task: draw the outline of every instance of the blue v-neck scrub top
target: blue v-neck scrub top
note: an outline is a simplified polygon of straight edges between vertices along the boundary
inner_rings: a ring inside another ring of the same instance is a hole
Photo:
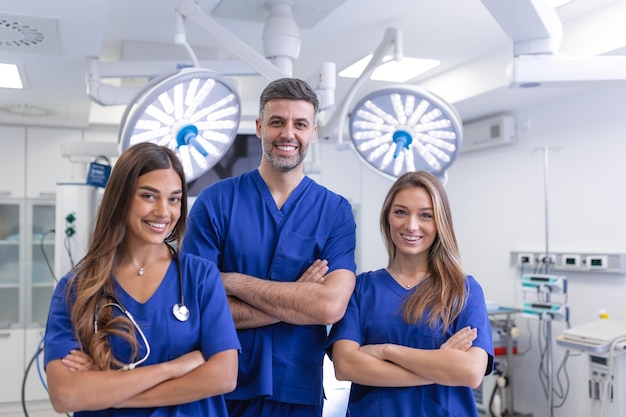
[[[295,281],[317,259],[327,259],[330,272],[341,268],[355,272],[354,252],[356,241],[355,231],[356,227],[351,206],[347,200],[305,177],[279,209],[257,169],[236,177],[222,180],[207,187],[198,196],[191,209],[183,249],[215,261],[222,272],[237,272],[268,280],[287,282]],[[235,391],[226,395],[227,399],[244,400],[262,396],[280,402],[321,406],[323,402],[322,373],[324,352],[323,345],[327,332],[324,325],[294,325],[282,322],[260,328],[237,330],[243,349],[239,359],[238,385]]]
[[[215,264],[190,254],[180,254],[185,304],[190,311],[189,320],[182,322],[176,319],[172,311],[173,305],[180,302],[180,289],[176,261],[171,262],[164,278],[154,294],[144,303],[137,302],[114,281],[114,293],[133,316],[146,337],[151,348],[151,354],[141,366],[165,362],[196,350],[201,350],[205,358],[226,350],[241,348],[218,269]],[[64,357],[73,349],[80,350],[80,345],[75,338],[70,319],[70,308],[66,300],[69,274],[62,279],[54,290],[47,322],[44,343],[44,364]],[[76,411],[74,417],[99,416],[164,416],[187,416],[228,417],[224,397],[219,395],[205,399],[180,405],[163,407],[107,409],[98,411]],[[110,343],[114,356],[125,363],[131,363],[130,346],[118,338],[112,337]],[[140,350],[139,357],[143,357],[146,351],[139,337]],[[102,303],[113,301],[107,298]],[[113,314],[123,314],[120,310]]]
[[[384,268],[376,271],[359,274],[354,291],[343,319],[333,325],[326,344],[327,351],[332,360],[332,344],[339,340],[353,340],[361,345],[390,343],[422,349],[438,349],[451,336],[459,330],[467,326],[477,329],[477,337],[472,346],[484,349],[489,355],[487,374],[491,371],[493,356],[492,336],[483,291],[477,281],[471,276],[467,276],[468,299],[464,308],[451,327],[446,329],[445,334],[438,330],[431,329],[427,323],[407,324],[402,317],[402,308],[404,300],[415,291],[419,291],[420,285],[408,290],[399,285]],[[358,417],[378,417],[383,416],[406,417],[474,417],[478,416],[472,389],[468,387],[456,386],[446,386],[435,384],[411,387],[372,387],[352,383],[348,405],[348,415]]]

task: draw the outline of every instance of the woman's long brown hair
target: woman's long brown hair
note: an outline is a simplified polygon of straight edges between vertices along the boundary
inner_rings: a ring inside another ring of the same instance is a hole
[[[181,179],[183,189],[180,218],[165,242],[174,242],[180,247],[187,216],[187,189],[184,171],[181,163],[175,153],[168,148],[151,143],[140,143],[129,148],[120,156],[113,169],[103,195],[86,255],[79,261],[73,270],[74,274],[68,285],[68,302],[71,307],[71,321],[76,337],[83,349],[89,354],[100,369],[119,368],[124,365],[113,357],[108,341],[110,335],[117,335],[127,340],[136,354],[138,345],[133,324],[123,315],[113,318],[107,308],[98,315],[98,333],[95,332],[94,322],[97,306],[111,301],[102,296],[106,293],[112,293],[112,270],[120,262],[121,256],[120,252],[125,238],[127,218],[139,177],[154,170],[173,168]]]

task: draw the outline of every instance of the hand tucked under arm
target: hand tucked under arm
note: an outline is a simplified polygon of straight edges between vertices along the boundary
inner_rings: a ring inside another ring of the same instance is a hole
[[[112,407],[137,395],[167,380],[180,377],[192,371],[205,362],[200,351],[189,353],[171,361],[147,366],[141,366],[129,371],[107,370],[98,370],[91,368],[74,368],[74,372],[60,360],[54,360],[48,363],[46,370],[50,400],[56,412],[71,412],[83,410],[99,410]],[[74,359],[80,357],[75,354],[69,354]],[[72,360],[71,366],[77,363]]]
[[[371,354],[357,343],[350,340],[338,340],[333,344],[332,353],[332,359],[337,380],[349,381],[363,385],[385,387],[405,387],[431,384],[432,382],[427,380],[412,372],[393,363],[381,359]]]
[[[420,368],[393,361],[389,353],[394,348],[402,348],[405,353],[409,351],[414,354],[427,353],[427,350],[410,348],[391,344],[376,344],[359,346],[356,342],[345,340],[339,340],[333,346],[333,361],[337,378],[341,380],[349,380],[360,384],[372,386],[414,386],[432,383],[435,379],[429,379],[426,375],[438,377],[437,372],[420,372]],[[469,351],[477,335],[476,329],[472,329],[468,326],[460,330],[449,338],[439,349],[430,351],[434,352],[443,351],[464,353]],[[441,360],[446,360],[445,356]]]
[[[464,328],[458,332],[458,336],[453,340],[443,344],[440,349],[418,349],[394,344],[364,345],[361,350],[379,359],[392,362],[404,368],[438,384],[452,386],[468,386],[474,388],[480,385],[488,359],[487,354],[483,349],[475,347],[466,348],[469,339],[474,340],[475,329]]]
[[[77,350],[71,350],[66,357],[61,359],[62,364],[66,366],[69,370],[73,372],[77,372],[91,370],[96,370],[98,369],[90,356],[84,352]]]
[[[296,282],[281,282],[264,280],[238,273],[223,273],[222,278],[227,294],[233,296],[267,315],[282,321],[294,324],[331,324],[343,317],[349,299],[354,287],[355,277],[351,271],[345,270],[336,270],[326,275],[327,266],[324,260],[311,265]]]
[[[318,259],[313,262],[307,269],[299,278],[296,282],[304,282],[323,283],[325,280],[325,276],[329,269],[327,260],[322,260]]]
[[[450,349],[455,349],[463,351],[467,351],[472,345],[472,342],[476,339],[477,335],[477,329],[467,326],[454,334],[444,342],[440,348],[443,349],[449,348]]]
[[[244,302],[236,297],[228,295],[227,298],[236,329],[245,329],[262,327],[276,323],[280,321],[276,318]]]
[[[228,298],[230,308],[237,329],[256,328],[273,324],[279,322],[280,320],[241,300],[235,296],[229,295]],[[298,282],[314,282],[321,283],[325,280],[324,276],[328,270],[327,261],[323,260],[316,260],[303,274],[298,280]],[[222,280],[229,279],[229,273],[222,273]]]
[[[234,350],[228,350],[217,353],[206,360],[202,359],[202,363],[189,372],[177,378],[172,378],[157,385],[116,405],[117,408],[128,407],[157,407],[181,404],[230,392],[235,388],[237,379],[238,365],[238,352]]]

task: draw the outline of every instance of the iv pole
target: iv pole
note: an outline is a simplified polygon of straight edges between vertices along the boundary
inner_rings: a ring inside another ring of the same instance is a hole
[[[550,147],[546,145],[546,146],[534,150],[543,150],[544,156],[544,205],[545,227],[545,254],[544,263],[546,266],[545,273],[549,275],[552,264],[549,249],[549,161],[549,155]],[[552,339],[552,320],[551,318],[546,321],[546,356],[547,378],[547,404],[548,412],[547,417],[553,417],[553,362]],[[549,292],[546,296],[546,301],[550,302]],[[557,151],[558,148],[551,148]]]

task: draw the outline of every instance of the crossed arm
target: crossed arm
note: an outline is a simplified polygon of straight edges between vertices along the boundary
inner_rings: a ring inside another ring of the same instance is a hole
[[[326,260],[316,260],[296,282],[283,282],[269,281],[238,273],[222,273],[222,279],[229,299],[229,303],[236,327],[240,329],[259,327],[282,321],[293,324],[321,324],[326,325],[334,323],[343,317],[355,284],[355,274],[348,270],[340,269],[327,274],[328,268]]]
[[[70,412],[82,410],[99,410],[109,408],[136,407],[155,407],[182,404],[232,391],[236,386],[238,354],[236,350],[227,350],[218,353],[205,360],[200,351],[191,352],[173,360],[155,365],[143,366],[128,371],[96,370],[89,356],[79,351],[72,351],[65,358],[49,362],[46,369],[50,400],[56,412]]]
[[[394,344],[360,345],[356,342],[349,340],[338,340],[333,344],[332,355],[337,380],[348,380],[363,385],[385,387],[401,387],[423,385],[434,383],[451,386],[468,386],[474,388],[480,385],[486,369],[488,359],[487,354],[483,349],[471,346],[476,336],[476,330],[466,327],[455,334],[438,349],[418,349]]]

